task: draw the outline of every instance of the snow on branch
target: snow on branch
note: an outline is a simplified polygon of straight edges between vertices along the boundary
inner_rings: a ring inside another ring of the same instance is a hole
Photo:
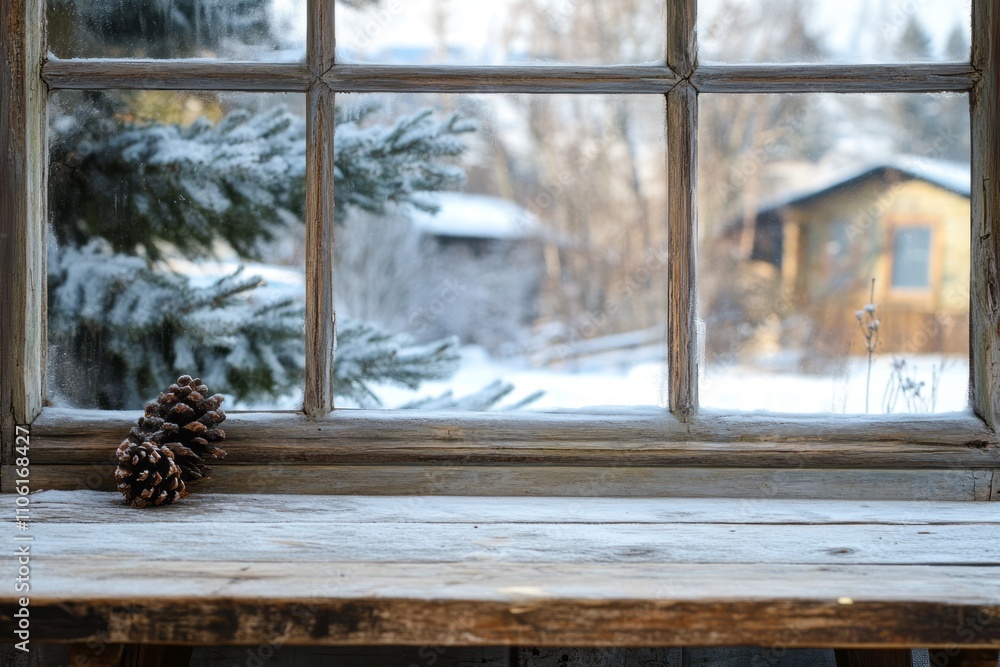
[[[445,158],[458,157],[466,148],[462,135],[475,130],[475,122],[452,115],[440,121],[434,119],[429,109],[399,119],[391,126],[377,125],[362,127],[363,120],[371,113],[371,109],[362,110],[359,118],[350,120],[339,109],[337,116],[337,139],[335,149],[335,181],[336,221],[342,224],[349,209],[354,207],[380,215],[388,203],[408,203],[433,213],[437,208],[422,197],[422,193],[456,188],[464,182],[465,174],[461,167],[447,162]]]

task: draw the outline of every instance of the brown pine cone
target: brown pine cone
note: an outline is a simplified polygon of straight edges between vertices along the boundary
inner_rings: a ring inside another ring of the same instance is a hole
[[[145,405],[145,414],[132,429],[127,439],[133,443],[151,442],[169,447],[181,471],[182,480],[189,484],[206,477],[210,469],[205,463],[205,459],[223,459],[227,452],[214,444],[225,439],[225,432],[217,426],[227,419],[220,406],[224,399],[221,394],[208,395],[208,388],[198,379],[184,374],[154,401]]]
[[[148,442],[136,444],[126,439],[117,450],[118,466],[115,472],[117,487],[128,503],[136,507],[161,506],[170,504],[187,496],[188,492],[181,477],[181,469],[175,462],[173,452],[167,447]]]

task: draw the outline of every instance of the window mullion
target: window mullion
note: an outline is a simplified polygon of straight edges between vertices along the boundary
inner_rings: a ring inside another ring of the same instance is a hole
[[[641,93],[664,94],[678,82],[678,77],[671,71],[661,65],[593,66],[537,65],[523,66],[382,65],[339,64],[324,75],[323,79],[337,92],[356,93],[384,92],[389,93],[514,93],[547,94],[576,93],[592,94]]]
[[[972,181],[971,196],[972,218],[972,263],[970,314],[971,323],[970,378],[972,408],[995,432],[1000,426],[1000,8],[994,0],[974,0],[972,17],[973,23],[972,57],[974,66],[981,76],[972,94]]]
[[[667,353],[669,368],[669,407],[672,413],[683,421],[687,421],[697,409],[696,267],[695,256],[697,233],[697,91],[689,79],[697,69],[697,0],[667,0],[667,64],[683,80],[667,94],[668,237],[669,264],[667,297],[668,301]]]
[[[305,92],[310,85],[311,74],[303,63],[280,63],[188,60],[181,59],[169,60],[55,60],[46,61],[42,68],[42,77],[50,89],[90,89],[94,90],[115,89],[200,90],[254,92]]]
[[[314,79],[308,91],[306,201],[306,359],[303,409],[309,416],[321,416],[333,410],[333,366],[335,335],[335,321],[333,293],[334,161],[334,139],[335,95],[319,77],[334,64],[334,49],[333,0],[309,0],[309,31],[307,62]]]
[[[314,77],[319,77],[332,67],[335,61],[335,0],[307,0],[308,22],[307,51],[307,62]]]
[[[700,92],[717,93],[875,93],[898,92],[917,93],[964,92],[972,88],[978,74],[969,63],[932,63],[928,64],[816,65],[715,65],[699,67],[691,79]]]
[[[669,369],[669,408],[678,418],[686,421],[697,408],[696,270],[695,255],[697,232],[697,90],[686,80],[667,94],[668,224],[668,308],[667,349]]]
[[[667,47],[666,57],[668,66],[682,78],[690,77],[696,68],[698,59],[697,48],[697,0],[667,0],[667,37],[666,41]]]

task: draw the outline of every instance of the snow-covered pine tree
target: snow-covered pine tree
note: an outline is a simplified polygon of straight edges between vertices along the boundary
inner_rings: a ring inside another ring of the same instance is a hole
[[[300,384],[304,363],[301,309],[289,301],[265,302],[258,297],[261,279],[235,274],[207,287],[195,287],[186,276],[170,271],[162,260],[165,248],[190,259],[208,256],[217,242],[224,241],[246,259],[259,259],[262,246],[289,225],[300,224],[304,206],[305,132],[302,119],[280,108],[255,114],[234,110],[216,124],[201,120],[191,125],[132,121],[119,98],[87,93],[90,103],[76,104],[72,113],[52,119],[51,215],[53,240],[49,261],[50,354],[63,401],[106,408],[134,408],[181,373],[196,369],[208,384],[247,400],[281,394]],[[462,170],[444,162],[465,150],[460,136],[474,128],[454,116],[438,121],[425,111],[387,125],[367,124],[339,115],[335,162],[337,181],[335,219],[342,220],[351,206],[379,214],[389,202],[432,208],[423,197],[427,192],[453,187],[463,180]],[[373,403],[372,383],[393,382],[412,388],[425,381],[449,376],[457,368],[456,340],[416,347],[363,323],[341,322],[335,372],[339,394],[369,405]]]
[[[154,58],[211,57],[223,50],[229,57],[246,56],[255,59],[265,52],[289,47],[281,15],[273,0],[47,0],[47,35],[50,48],[58,57],[141,57]],[[377,6],[380,0],[339,0],[349,7]]]
[[[272,33],[267,0],[178,0],[162,1],[140,0],[48,0],[47,11],[50,44],[58,56],[99,57],[118,55],[166,58],[188,55],[207,55],[226,42],[237,44],[251,42],[265,46],[278,42]]]

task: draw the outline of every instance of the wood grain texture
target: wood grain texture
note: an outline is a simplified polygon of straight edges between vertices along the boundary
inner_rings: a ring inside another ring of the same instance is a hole
[[[503,562],[512,564],[665,563],[705,564],[894,565],[1000,567],[1000,518],[984,504],[967,504],[968,515],[955,523],[953,503],[926,502],[875,504],[884,516],[872,521],[870,508],[861,508],[859,517],[848,516],[858,502],[841,501],[837,517],[825,517],[817,507],[810,521],[782,522],[782,508],[767,502],[668,500],[643,501],[646,522],[630,522],[634,500],[602,498],[596,508],[591,500],[544,499],[567,506],[565,519],[553,514],[537,518],[531,503],[467,497],[451,505],[451,521],[424,518],[424,503],[419,497],[355,499],[354,503],[329,502],[326,497],[296,498],[287,510],[280,510],[281,497],[260,508],[244,503],[244,513],[219,522],[213,515],[211,498],[202,498],[197,507],[182,502],[165,509],[162,516],[138,522],[135,511],[125,507],[119,493],[50,492],[33,496],[31,537],[46,549],[47,557],[119,560],[209,561],[226,551],[225,543],[253,546],[239,555],[240,562],[277,563],[350,562],[362,554],[365,563]],[[47,496],[58,495],[59,506],[53,513],[47,508]],[[91,595],[106,590],[107,582],[92,581]],[[383,512],[378,520],[369,520],[368,507]],[[1,505],[13,512],[13,498],[7,497]],[[690,512],[701,515],[702,521],[690,521]],[[482,514],[481,505],[499,503]],[[95,510],[103,516],[100,522],[92,519]],[[72,585],[83,594],[86,584]],[[65,496],[76,496],[74,507]],[[109,541],[107,534],[123,537]]]
[[[972,247],[971,344],[970,359],[973,409],[993,428],[1000,429],[1000,8],[994,0],[974,0],[973,5],[973,65],[982,76],[972,93]]]
[[[0,5],[0,407],[0,461],[9,462],[15,439],[15,425],[30,423],[41,410],[44,379],[46,299],[44,295],[46,194],[45,182],[46,158],[45,120],[46,116],[46,90],[37,75],[41,55],[44,51],[44,3],[40,0],[11,0]]]
[[[377,65],[338,65],[323,75],[323,80],[337,92],[481,92],[536,93],[667,93],[679,80],[668,67],[662,66],[501,66],[399,66]]]
[[[667,27],[667,62],[680,76],[686,78],[690,77],[698,65],[697,16],[697,0],[667,0],[666,5]]]
[[[973,470],[974,486],[974,499],[977,501],[989,501],[993,500],[993,482],[995,470]]]
[[[308,19],[307,24],[307,60],[310,72],[316,77],[320,77],[335,64],[335,18],[334,3],[329,0],[307,0]]]
[[[875,503],[805,504],[678,501],[582,500],[570,524],[551,514],[557,499],[533,504],[519,499],[454,499],[447,522],[440,522],[447,498],[429,511],[424,498],[368,499],[289,498],[290,506],[243,504],[243,512],[214,517],[207,496],[146,513],[126,508],[115,493],[33,494],[33,545],[45,545],[45,557],[32,560],[32,641],[176,644],[333,644],[610,646],[759,645],[902,648],[910,646],[1000,648],[1000,520],[982,504],[961,504],[971,513],[955,523],[956,503]],[[0,608],[0,630],[11,630],[10,592]],[[812,518],[809,522],[781,523],[797,510]],[[0,576],[13,577],[14,560],[0,563]],[[549,514],[535,512],[535,505],[549,506]],[[649,523],[628,522],[633,513]],[[0,528],[13,538],[13,525]],[[928,524],[908,524],[916,516]]]
[[[279,524],[290,520],[302,524],[322,523],[359,524],[383,523],[450,524],[490,524],[513,523],[555,524],[603,524],[808,525],[855,524],[896,526],[981,525],[1000,523],[995,509],[980,503],[892,501],[865,503],[854,500],[789,500],[747,501],[718,498],[674,498],[668,502],[658,498],[628,498],[596,497],[579,500],[556,497],[534,497],[500,496],[487,503],[475,496],[434,496],[401,498],[380,496],[309,496],[287,495],[261,495],[253,499],[253,511],[256,521]],[[46,491],[33,496],[35,519],[47,523],[112,523],[121,519],[122,509],[118,495],[98,491]],[[174,506],[144,513],[143,521],[151,524],[196,523],[211,515],[213,523],[240,522],[246,516],[248,501],[244,494],[197,494]],[[87,508],[86,516],[81,513],[81,505]]]
[[[348,562],[362,554],[366,563],[435,563],[449,561],[530,565],[544,562],[569,566],[597,562],[632,563],[665,563],[681,558],[685,563],[700,564],[839,565],[886,565],[910,563],[939,567],[988,566],[1000,574],[1000,525],[873,526],[868,524],[828,526],[818,525],[590,524],[541,524],[525,523],[475,524],[381,523],[377,524],[311,523],[305,526],[288,517],[282,523],[244,522],[220,525],[210,520],[152,526],[121,515],[117,521],[100,524],[33,524],[32,535],[51,558],[68,562],[100,556],[126,565],[133,556],[138,560],[209,561],[239,546],[241,563],[294,563],[302,565],[319,561]],[[945,541],[963,546],[966,550],[942,547]],[[76,538],[89,535],[89,542]],[[105,592],[110,582],[102,582]],[[109,534],[122,539],[109,540]]]
[[[241,465],[215,466],[211,481],[203,484],[199,493],[261,494],[265,493],[397,495],[461,495],[492,496],[512,494],[534,497],[546,495],[568,497],[610,496],[618,497],[731,498],[755,502],[761,499],[831,499],[975,501],[975,484],[972,470],[902,470],[705,468],[541,466],[447,466],[391,465],[353,466],[291,465],[274,463],[269,465]],[[32,489],[113,489],[113,464],[64,466],[56,465],[32,465]],[[3,491],[11,491],[14,483],[6,480]]]
[[[312,417],[324,416],[334,409],[333,390],[335,327],[333,272],[334,242],[334,178],[335,104],[333,91],[319,81],[308,93],[308,121],[306,193],[306,312],[305,320],[306,358],[305,370],[304,413]]]
[[[448,66],[329,65],[323,70],[320,62],[314,66],[337,92],[490,92],[665,93],[683,78],[666,66]],[[305,92],[314,78],[307,64],[190,60],[126,60],[92,59],[66,60],[51,58],[42,67],[43,78],[51,89],[167,89]],[[928,64],[924,65],[790,65],[715,65],[698,67],[689,80],[702,92],[725,93],[821,92],[959,92],[972,90],[982,76],[968,64]]]
[[[697,235],[697,176],[698,102],[696,89],[688,83],[681,83],[667,94],[667,129],[668,219],[668,250],[669,254],[667,296],[668,301],[667,352],[669,369],[669,404],[671,412],[682,422],[688,422],[697,410],[698,368],[696,319],[697,315],[696,257]]]
[[[190,60],[62,60],[49,57],[42,67],[42,77],[50,89],[146,89],[280,92],[306,92],[313,78],[304,63],[268,63]]]
[[[702,66],[691,76],[691,81],[700,92],[711,93],[795,93],[812,92],[845,93],[924,92],[959,92],[971,90],[981,76],[970,64],[915,64],[910,65],[722,65]]]
[[[504,563],[498,559],[454,562],[367,562],[362,557],[348,561],[321,560],[319,553],[301,563],[275,562],[257,557],[251,546],[252,559],[229,558],[216,554],[209,561],[186,558],[171,561],[173,567],[184,570],[187,578],[164,590],[160,576],[150,576],[149,567],[167,562],[120,555],[115,559],[97,554],[85,561],[77,556],[51,556],[51,560],[37,566],[42,581],[35,597],[73,597],[80,600],[121,597],[121,607],[148,597],[196,598],[201,594],[259,599],[362,598],[392,597],[407,598],[432,597],[443,600],[526,601],[534,599],[625,600],[747,600],[792,599],[821,600],[845,607],[878,600],[887,605],[924,601],[927,605],[957,603],[989,609],[997,603],[975,592],[976,586],[995,591],[996,566],[880,565],[713,564],[611,563],[516,563]],[[995,613],[983,619],[969,619],[976,623],[957,646],[990,646],[975,635],[994,623]],[[235,545],[229,544],[222,553],[233,553]],[[181,525],[179,537],[188,534]],[[956,626],[966,619],[956,617]]]
[[[705,413],[684,425],[663,410],[611,412],[605,414],[529,413],[519,415],[482,413],[472,414],[339,410],[324,418],[310,419],[299,413],[232,413],[226,421],[228,464],[306,463],[311,464],[519,464],[638,466],[920,468],[997,470],[1000,466],[1000,450],[992,433],[974,415],[890,416],[826,419],[797,416]],[[122,437],[134,424],[140,413],[46,408],[32,426],[33,464],[105,464]]]
[[[37,642],[61,642],[99,637],[115,642],[235,645],[259,644],[262,640],[290,645],[462,645],[626,646],[752,645],[787,636],[789,627],[797,633],[785,644],[788,648],[826,646],[878,646],[947,645],[957,638],[954,619],[965,616],[994,618],[998,607],[971,604],[865,603],[842,606],[833,601],[783,600],[691,603],[672,600],[644,602],[560,600],[487,602],[455,600],[417,600],[386,597],[356,598],[270,599],[198,597],[136,600],[124,610],[122,600],[110,598],[62,600],[35,596],[32,609]],[[981,647],[1000,643],[994,622],[977,642]],[[0,612],[0,629],[10,630],[9,611]],[[777,634],[773,623],[785,624]]]

